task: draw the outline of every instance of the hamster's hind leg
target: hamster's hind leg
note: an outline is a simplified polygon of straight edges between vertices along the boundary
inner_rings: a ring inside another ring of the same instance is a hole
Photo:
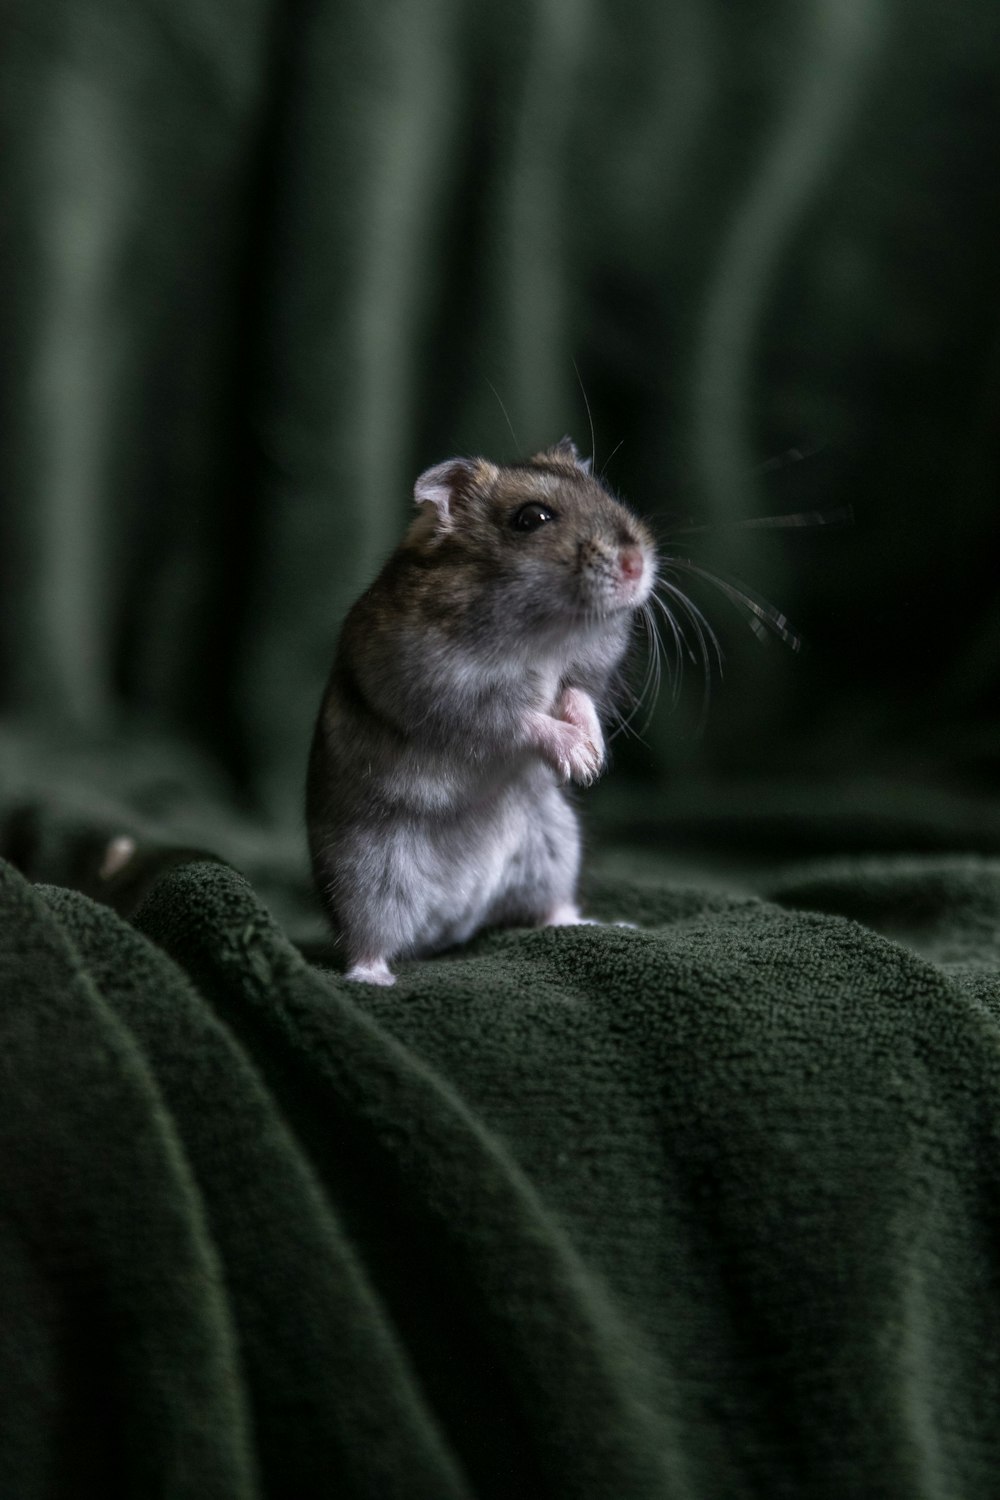
[[[484,925],[550,925],[554,922],[582,922],[576,903],[576,888],[580,863],[580,835],[577,816],[559,788],[549,785],[525,809],[522,837],[509,862],[504,883],[492,904]]]
[[[339,930],[347,964],[346,979],[384,986],[396,983],[390,965],[395,959],[413,952],[427,934],[429,894],[404,833],[394,838],[361,832],[352,837],[330,842],[328,855],[321,854],[315,859],[316,882],[333,925]]]

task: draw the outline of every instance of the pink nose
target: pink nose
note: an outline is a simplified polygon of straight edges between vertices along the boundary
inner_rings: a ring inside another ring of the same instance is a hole
[[[637,547],[621,550],[619,562],[620,570],[623,578],[630,580],[637,580],[642,576],[644,569],[644,560],[641,552]]]

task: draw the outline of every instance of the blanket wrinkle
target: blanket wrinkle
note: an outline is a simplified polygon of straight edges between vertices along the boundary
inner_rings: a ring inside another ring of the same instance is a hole
[[[297,1496],[328,1494],[330,1473],[338,1473],[361,1492],[457,1497],[470,1493],[435,1431],[435,1423],[349,1236],[246,1051],[193,987],[180,966],[112,914],[77,893],[51,888],[47,899],[70,933],[94,980],[156,1077],[199,1191],[239,1332],[244,1396],[254,1419],[254,1441],[265,1491],[279,1493],[283,1485]],[[243,948],[255,926],[247,923],[233,946]],[[260,1194],[261,1181],[270,1184],[267,1200]]]
[[[246,883],[223,867],[180,870],[151,896],[136,918],[138,926],[177,958],[254,1052],[307,1152],[347,1215],[420,1372],[448,1420],[448,1431],[483,1493],[491,1494],[491,1451],[500,1442],[505,1483],[576,1495],[604,1486],[611,1492],[642,1494],[661,1469],[660,1436],[643,1393],[642,1357],[619,1314],[492,1131],[464,1107],[461,1094],[375,1024],[341,980],[334,992],[298,956],[260,907]],[[405,1243],[421,1298],[399,1302],[397,1255]],[[464,1381],[442,1380],[442,1368],[465,1364]],[[469,1402],[492,1413],[489,1424],[471,1421]],[[178,904],[175,891],[196,886],[199,900]],[[492,1358],[485,1368],[476,1354],[481,1339],[488,1340]],[[579,1445],[590,1408],[596,1437]],[[259,954],[254,966],[239,957],[248,947]],[[330,1130],[339,1138],[340,1151],[330,1155]],[[259,984],[261,963],[269,968],[269,985]],[[557,1471],[545,1472],[557,1453]]]
[[[87,1493],[115,1472],[127,1492],[216,1493],[256,1494],[254,1453],[238,1372],[237,1336],[202,1203],[178,1140],[175,1123],[139,1050],[100,993],[74,944],[47,907],[43,892],[0,862],[0,955],[4,1000],[0,1016],[0,1124],[7,1244],[31,1264],[38,1278],[28,1348],[7,1349],[0,1447],[0,1492],[7,1494]],[[37,1425],[43,1411],[33,1466],[20,1469],[25,1433]],[[0,1290],[5,1302],[18,1290],[2,1276]]]

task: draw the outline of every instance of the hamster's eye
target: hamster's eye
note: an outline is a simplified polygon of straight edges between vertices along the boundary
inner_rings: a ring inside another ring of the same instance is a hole
[[[523,505],[514,513],[509,522],[511,529],[524,532],[537,530],[546,523],[556,519],[556,512],[548,506],[538,502],[530,502]]]

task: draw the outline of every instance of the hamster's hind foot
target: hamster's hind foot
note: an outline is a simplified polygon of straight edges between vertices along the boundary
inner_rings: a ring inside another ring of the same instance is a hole
[[[578,907],[572,903],[562,903],[553,909],[541,924],[547,926],[580,925],[601,925],[596,920],[583,917]]]
[[[348,970],[345,975],[346,980],[362,982],[382,986],[391,986],[395,984],[396,980],[384,958],[372,958],[356,962]]]
[[[542,925],[547,926],[578,925],[608,925],[636,930],[639,924],[626,920],[614,920],[609,923],[603,922],[598,919],[589,919],[582,916],[577,905],[570,903],[563,903],[556,907],[545,919]]]

